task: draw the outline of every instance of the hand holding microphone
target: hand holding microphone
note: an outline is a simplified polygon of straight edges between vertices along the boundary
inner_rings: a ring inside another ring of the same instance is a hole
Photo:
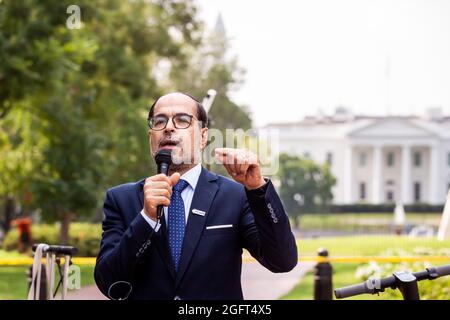
[[[150,177],[146,179],[143,189],[144,193],[144,211],[146,215],[155,221],[162,216],[164,206],[169,206],[172,192],[172,187],[180,180],[180,174],[177,172],[173,173],[170,177],[167,176],[171,162],[171,154],[170,150],[162,149],[164,150],[159,151],[155,158],[158,169],[158,174]]]

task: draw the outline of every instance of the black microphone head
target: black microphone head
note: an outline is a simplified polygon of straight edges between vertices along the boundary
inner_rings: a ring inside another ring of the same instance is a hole
[[[171,150],[167,149],[162,149],[156,154],[155,159],[155,161],[157,165],[159,165],[163,163],[170,165],[172,164],[172,159]]]

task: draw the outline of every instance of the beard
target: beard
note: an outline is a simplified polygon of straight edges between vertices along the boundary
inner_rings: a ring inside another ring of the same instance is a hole
[[[171,174],[175,172],[183,173],[198,164],[201,160],[202,151],[200,147],[200,141],[198,136],[194,135],[190,144],[185,149],[183,138],[175,134],[164,136],[158,143],[156,150],[156,152],[152,152],[153,158],[159,150],[166,148],[171,150],[172,160],[172,164],[170,165],[169,172]]]
[[[178,148],[172,151],[172,164],[169,171],[172,173],[175,172],[184,172],[197,165],[200,161],[201,152],[200,149],[197,149],[192,152],[191,151],[185,152],[182,148]]]

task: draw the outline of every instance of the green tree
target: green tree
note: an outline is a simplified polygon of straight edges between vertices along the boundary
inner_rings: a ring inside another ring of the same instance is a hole
[[[61,220],[61,242],[66,243],[69,224],[72,219],[92,215],[93,209],[99,206],[105,187],[150,175],[154,167],[148,159],[148,145],[145,120],[150,100],[161,93],[162,89],[151,69],[163,58],[175,61],[187,59],[180,49],[186,44],[195,45],[198,25],[195,6],[192,1],[122,1],[116,0],[78,1],[77,5],[81,8],[82,29],[72,30],[66,27],[68,1],[11,1],[0,1],[0,114],[4,143],[0,148],[8,153],[0,157],[0,166],[14,167],[32,191],[34,207],[41,209],[44,220]],[[21,126],[15,131],[6,124],[22,112],[30,117],[29,127]],[[36,151],[31,153],[26,175],[17,162],[26,155],[25,148],[31,144]],[[3,195],[20,191],[20,187],[10,188],[9,184],[15,179],[11,176],[1,181]],[[30,127],[33,135],[23,135]]]
[[[40,150],[43,141],[32,132],[32,115],[25,110],[17,109],[12,111],[1,123],[0,130],[0,191],[1,201],[4,207],[1,217],[1,226],[4,232],[8,231],[10,227],[10,222],[14,218],[14,214],[17,210],[17,204],[21,205],[21,209],[24,213],[31,211],[30,202],[29,177],[32,175],[34,167],[41,157]]]
[[[331,188],[335,185],[336,180],[331,173],[328,164],[318,164],[308,158],[302,158],[286,154],[281,154],[279,159],[280,163],[280,167],[278,177],[281,182],[280,189],[280,195],[287,210],[292,217],[297,218],[302,213],[313,213],[326,211],[333,197]]]

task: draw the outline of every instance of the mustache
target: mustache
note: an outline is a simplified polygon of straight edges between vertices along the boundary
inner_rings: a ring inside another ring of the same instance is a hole
[[[176,137],[171,136],[165,137],[159,141],[159,147],[162,147],[168,145],[179,145],[182,141],[181,139]]]

